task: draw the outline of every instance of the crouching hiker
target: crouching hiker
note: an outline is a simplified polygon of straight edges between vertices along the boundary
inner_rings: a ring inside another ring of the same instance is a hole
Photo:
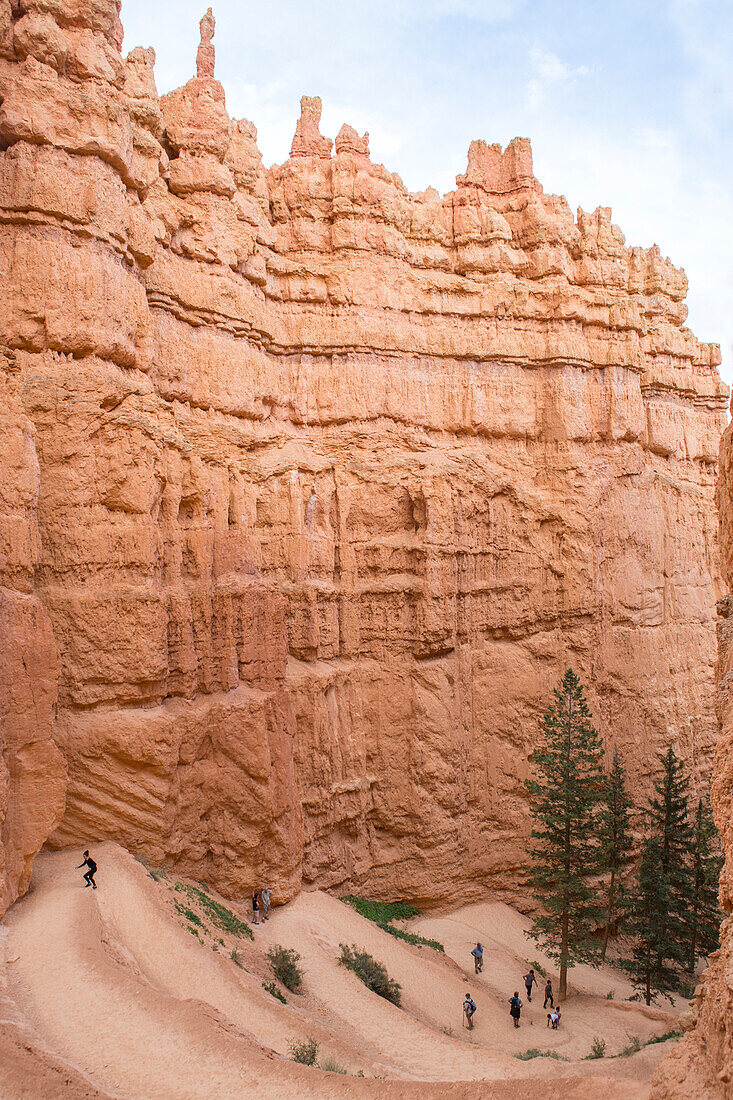
[[[83,877],[85,881],[85,887],[92,886],[95,890],[97,886],[94,880],[94,876],[97,870],[97,865],[93,858],[90,855],[88,850],[84,850],[84,862],[75,869],[80,869],[85,866],[88,868]]]
[[[552,1012],[547,1014],[547,1027],[550,1027],[554,1030],[558,1029],[559,1024],[561,1017],[561,1011],[559,1006],[553,1008]]]
[[[463,1009],[464,1016],[466,1020],[466,1026],[469,1030],[473,1030],[473,1017],[476,1011],[476,1004],[472,999],[469,992],[467,992],[464,1000]]]

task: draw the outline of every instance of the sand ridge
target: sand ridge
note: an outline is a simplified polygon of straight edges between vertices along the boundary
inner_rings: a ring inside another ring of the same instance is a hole
[[[522,918],[505,906],[477,904],[446,916],[419,918],[415,926],[445,942],[447,956],[394,939],[336,899],[321,892],[305,893],[274,912],[268,925],[256,927],[254,942],[238,941],[242,968],[230,959],[232,938],[213,929],[200,942],[183,927],[170,881],[157,883],[123,848],[108,843],[94,850],[100,867],[98,891],[83,889],[76,850],[40,855],[28,896],[13,907],[5,919],[6,997],[14,1012],[0,1039],[13,1046],[21,1026],[38,1068],[55,1062],[70,1069],[66,1095],[177,1100],[268,1095],[275,1097],[588,1096],[588,1075],[608,1097],[647,1097],[652,1068],[667,1044],[655,1045],[630,1058],[583,1062],[592,1035],[604,1034],[611,1054],[633,1033],[644,1039],[671,1029],[669,1013],[649,1013],[600,998],[586,983],[615,984],[620,997],[625,991],[623,979],[609,970],[578,979],[581,995],[566,1002],[567,1026],[555,1034],[545,1029],[541,1002],[528,1007],[519,1033],[510,1026],[504,981],[515,987],[521,975]],[[377,997],[337,963],[340,942],[354,943],[372,953],[404,987],[401,1009]],[[281,1004],[261,986],[268,973],[263,952],[278,942],[301,953],[306,992]],[[313,1035],[320,1043],[319,1058],[333,1057],[348,1070],[349,1077],[298,1066],[288,1059],[288,1043]],[[466,972],[466,948],[478,929],[487,950],[485,972],[478,980]],[[476,1031],[470,1037],[461,1027],[460,1007],[465,989],[471,987],[479,1006]],[[530,1047],[556,1049],[568,1062],[541,1058],[526,1063],[511,1056]],[[23,1095],[9,1073],[13,1058],[0,1071],[3,1098]]]

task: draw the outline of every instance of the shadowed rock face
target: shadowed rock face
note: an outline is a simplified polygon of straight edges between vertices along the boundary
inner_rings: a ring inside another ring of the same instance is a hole
[[[36,516],[41,546],[27,588],[39,611],[33,645],[55,647],[48,690],[59,694],[53,735],[69,769],[66,812],[51,841],[56,845],[108,837],[238,895],[267,878],[283,898],[307,883],[431,901],[493,889],[517,901],[529,823],[522,785],[547,698],[568,663],[587,681],[597,725],[625,756],[638,796],[647,788],[656,752],[673,741],[699,778],[708,774],[716,727],[711,703],[718,577],[713,478],[727,394],[717,374],[718,348],[699,344],[684,326],[686,277],[655,249],[627,248],[607,208],[574,217],[563,198],[543,194],[525,138],[502,148],[474,141],[455,192],[414,194],[369,156],[368,138],[345,126],[333,144],[319,133],[320,100],[305,97],[289,161],[265,171],[251,122],[230,120],[214,68],[212,17],[204,17],[196,78],[158,99],[152,50],[135,49],[123,62],[117,3],[0,0],[0,340],[14,351],[6,382],[40,473]],[[35,835],[36,848],[58,815],[55,809]]]

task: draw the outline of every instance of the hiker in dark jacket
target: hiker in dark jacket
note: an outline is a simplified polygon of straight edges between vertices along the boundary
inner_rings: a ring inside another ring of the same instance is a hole
[[[97,870],[97,865],[93,858],[90,855],[88,849],[83,852],[85,858],[82,864],[75,869],[80,869],[85,866],[88,868],[83,877],[85,881],[85,888],[91,885],[94,889],[98,888],[94,880],[94,876]]]
[[[522,1001],[519,997],[518,991],[515,991],[513,997],[509,998],[510,1008],[510,1012],[515,1028],[519,1028],[520,1024],[519,1022],[521,1014]]]
[[[253,922],[255,925],[259,924],[259,917],[260,907],[259,894],[257,890],[254,890],[252,897],[252,904]]]
[[[544,999],[543,1008],[547,1008],[548,1000],[551,1007],[554,1007],[554,998],[551,980],[549,977],[546,982],[544,993]]]

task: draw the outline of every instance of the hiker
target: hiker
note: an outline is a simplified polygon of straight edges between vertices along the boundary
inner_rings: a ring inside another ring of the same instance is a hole
[[[524,977],[524,981],[528,999],[531,1004],[533,986],[537,980],[533,969],[531,967],[529,971]]]
[[[560,1007],[558,1006],[553,1008],[552,1012],[547,1014],[547,1027],[551,1027],[553,1030],[557,1030],[560,1021],[561,1015]]]
[[[85,888],[91,886],[95,889],[98,887],[94,881],[94,876],[97,870],[97,865],[93,858],[90,855],[88,850],[84,850],[84,862],[75,869],[80,869],[85,866],[88,868],[83,877],[85,881]]]
[[[521,1014],[522,1001],[519,997],[518,991],[515,991],[513,997],[509,998],[510,1008],[510,1015],[513,1019],[514,1027],[519,1028],[520,1024],[519,1022]]]
[[[475,968],[475,974],[479,974],[483,968],[483,946],[479,941],[471,953],[474,958]]]
[[[269,887],[265,887],[261,889],[262,918],[263,922],[269,920],[271,893]]]
[[[549,977],[546,982],[544,993],[544,999],[543,1008],[547,1008],[548,1000],[551,1008],[554,1008],[554,998],[551,979]]]
[[[476,1005],[469,992],[467,992],[465,998],[463,1006],[463,1012],[467,1022],[467,1027],[469,1030],[473,1029],[473,1017],[476,1011]]]
[[[253,890],[252,901],[253,923],[257,926],[259,923],[259,912],[260,908],[259,895],[257,890]]]

